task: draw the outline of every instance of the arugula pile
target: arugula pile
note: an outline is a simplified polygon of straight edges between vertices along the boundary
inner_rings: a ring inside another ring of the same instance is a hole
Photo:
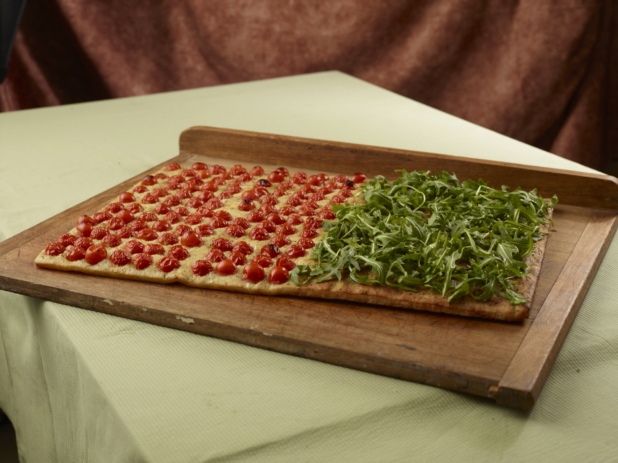
[[[314,266],[297,266],[289,276],[296,285],[302,284],[298,276],[305,275],[303,283],[316,276],[318,282],[333,278],[341,279],[346,273],[350,280],[361,284],[388,286],[411,291],[428,288],[452,301],[468,295],[477,300],[489,300],[496,294],[509,300],[514,304],[524,304],[527,300],[514,289],[512,281],[525,275],[528,267],[522,260],[532,252],[534,243],[542,238],[541,225],[548,223],[548,209],[557,204],[557,196],[548,202],[536,194],[536,190],[528,192],[518,189],[510,193],[505,185],[500,191],[489,187],[481,180],[459,182],[456,176],[443,172],[432,176],[429,172],[403,172],[401,177],[390,184],[382,175],[368,182],[361,188],[366,205],[332,205],[339,221],[322,223],[327,235],[314,248],[312,257],[318,264]]]

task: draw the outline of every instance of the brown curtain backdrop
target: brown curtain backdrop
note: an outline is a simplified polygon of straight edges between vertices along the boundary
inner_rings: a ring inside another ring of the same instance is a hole
[[[334,0],[329,2],[302,0],[229,0],[223,1],[175,0],[29,0],[17,35],[7,80],[0,87],[0,111],[7,111],[192,88],[336,69],[524,142],[595,168],[603,168],[618,148],[618,31],[618,5],[612,0],[422,0],[400,1]]]

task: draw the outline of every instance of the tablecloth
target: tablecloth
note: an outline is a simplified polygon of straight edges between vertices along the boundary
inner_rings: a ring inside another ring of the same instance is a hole
[[[14,423],[22,462],[344,462],[473,461],[477,462],[556,461],[618,461],[618,284],[618,247],[614,240],[600,268],[535,407],[527,413],[500,407],[488,400],[156,326],[0,291],[0,406]],[[0,114],[0,240],[6,239],[177,154],[179,133],[186,127],[204,125],[326,139],[586,171],[591,170],[337,72],[331,72],[138,97]]]

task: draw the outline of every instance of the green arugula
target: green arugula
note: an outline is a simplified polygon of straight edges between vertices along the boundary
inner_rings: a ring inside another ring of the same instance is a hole
[[[297,266],[289,277],[297,286],[315,278],[318,282],[347,275],[350,280],[361,284],[388,286],[410,291],[428,288],[452,301],[468,295],[477,300],[487,300],[496,294],[518,305],[527,302],[514,288],[513,281],[525,275],[528,267],[522,260],[532,252],[534,243],[542,238],[541,225],[548,223],[548,210],[558,202],[556,195],[549,202],[537,195],[536,190],[528,192],[518,189],[510,193],[505,185],[499,190],[488,187],[482,180],[459,182],[455,175],[442,172],[435,175],[420,171],[408,173],[403,169],[401,177],[390,184],[382,175],[364,184],[361,193],[366,203],[361,205],[332,205],[337,217],[337,222],[324,222],[325,237],[315,245],[312,256],[317,265]]]

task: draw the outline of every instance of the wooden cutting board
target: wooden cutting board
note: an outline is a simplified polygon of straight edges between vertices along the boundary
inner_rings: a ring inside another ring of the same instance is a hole
[[[533,406],[617,227],[618,183],[614,177],[383,148],[196,126],[180,134],[180,155],[46,221],[0,244],[0,289],[119,316],[366,371],[486,397],[508,406],[527,410]],[[266,171],[283,165],[295,171],[351,174],[359,170],[371,177],[380,174],[392,179],[398,176],[396,169],[455,172],[460,180],[481,178],[496,188],[504,184],[525,189],[537,188],[544,198],[557,194],[561,201],[554,212],[555,232],[550,237],[530,317],[522,323],[513,324],[360,304],[290,297],[253,296],[244,294],[99,277],[37,268],[33,259],[45,246],[72,228],[78,215],[92,214],[138,182],[145,175],[173,161],[187,167],[197,161],[229,167],[235,164],[262,165]]]

